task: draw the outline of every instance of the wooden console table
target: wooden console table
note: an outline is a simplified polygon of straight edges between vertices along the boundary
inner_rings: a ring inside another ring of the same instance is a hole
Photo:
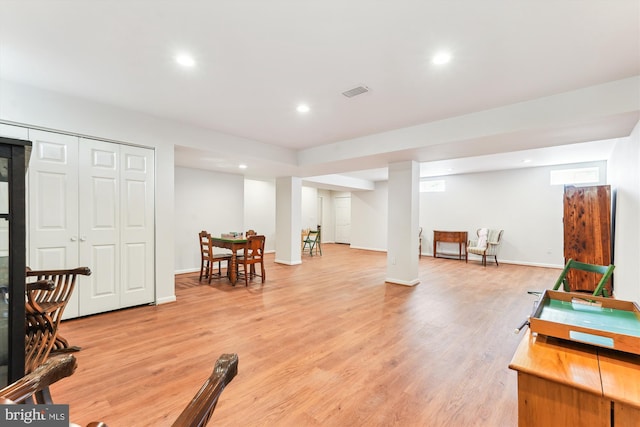
[[[466,259],[467,256],[466,251],[467,240],[468,236],[466,231],[446,231],[434,230],[433,247],[433,258],[437,257],[437,242],[458,243],[459,250],[458,259]],[[463,247],[465,248],[463,252]]]
[[[533,334],[528,329],[508,368],[518,371],[518,427],[552,426],[580,426],[591,427],[636,426],[640,425],[640,356],[634,354]]]

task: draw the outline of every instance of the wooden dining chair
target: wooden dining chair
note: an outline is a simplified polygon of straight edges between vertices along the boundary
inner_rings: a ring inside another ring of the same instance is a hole
[[[251,229],[250,229],[246,231],[245,235],[245,239],[247,239],[252,236],[254,236],[258,234],[255,230]],[[236,256],[242,256],[243,254],[243,249],[238,251],[237,252]]]
[[[254,236],[250,236],[245,244],[242,255],[237,258],[238,268],[243,265],[243,271],[238,271],[238,275],[244,275],[245,281],[245,285],[248,286],[249,279],[259,275],[262,279],[262,283],[265,283],[266,275],[264,264],[264,253],[265,241],[266,239],[264,235],[256,235]],[[261,274],[256,274],[255,264],[260,264],[261,270]]]
[[[201,264],[199,281],[202,281],[203,277],[208,279],[208,283],[210,284],[212,278],[223,278],[221,266],[223,260],[229,262],[231,259],[231,254],[214,254],[211,238],[211,234],[204,230],[198,234],[201,254]],[[217,274],[213,272],[214,263],[217,263],[218,270]]]

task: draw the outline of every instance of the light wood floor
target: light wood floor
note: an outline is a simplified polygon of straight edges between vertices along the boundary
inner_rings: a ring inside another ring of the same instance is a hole
[[[514,335],[514,329],[530,312],[535,298],[525,292],[552,286],[560,270],[502,264],[483,267],[479,263],[421,257],[419,286],[407,287],[385,283],[386,254],[325,244],[322,257],[303,255],[302,266],[275,265],[273,255],[267,255],[267,281],[231,286],[227,280],[198,283],[198,273],[176,276],[177,302],[158,306],[146,306],[62,322],[61,333],[72,344],[84,347],[77,355],[79,366],[75,374],[52,387],[54,402],[70,404],[71,421],[82,424],[99,419],[112,427],[169,426],[208,376],[218,355],[230,352],[239,354],[239,373],[223,393],[210,425],[240,426],[517,426],[517,375],[507,367],[522,335]]]

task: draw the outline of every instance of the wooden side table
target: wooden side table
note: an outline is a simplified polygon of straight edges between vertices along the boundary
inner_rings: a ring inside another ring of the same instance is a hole
[[[467,256],[466,251],[466,247],[468,239],[468,235],[466,231],[448,231],[434,230],[433,247],[433,257],[436,258],[437,256],[437,243],[440,242],[453,243],[457,243],[459,248],[458,259],[464,259],[466,262]]]

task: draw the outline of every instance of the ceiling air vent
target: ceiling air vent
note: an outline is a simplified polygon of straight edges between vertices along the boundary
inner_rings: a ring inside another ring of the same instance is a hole
[[[349,98],[368,92],[369,92],[369,88],[365,86],[359,86],[354,88],[353,88],[342,93],[345,96]]]

